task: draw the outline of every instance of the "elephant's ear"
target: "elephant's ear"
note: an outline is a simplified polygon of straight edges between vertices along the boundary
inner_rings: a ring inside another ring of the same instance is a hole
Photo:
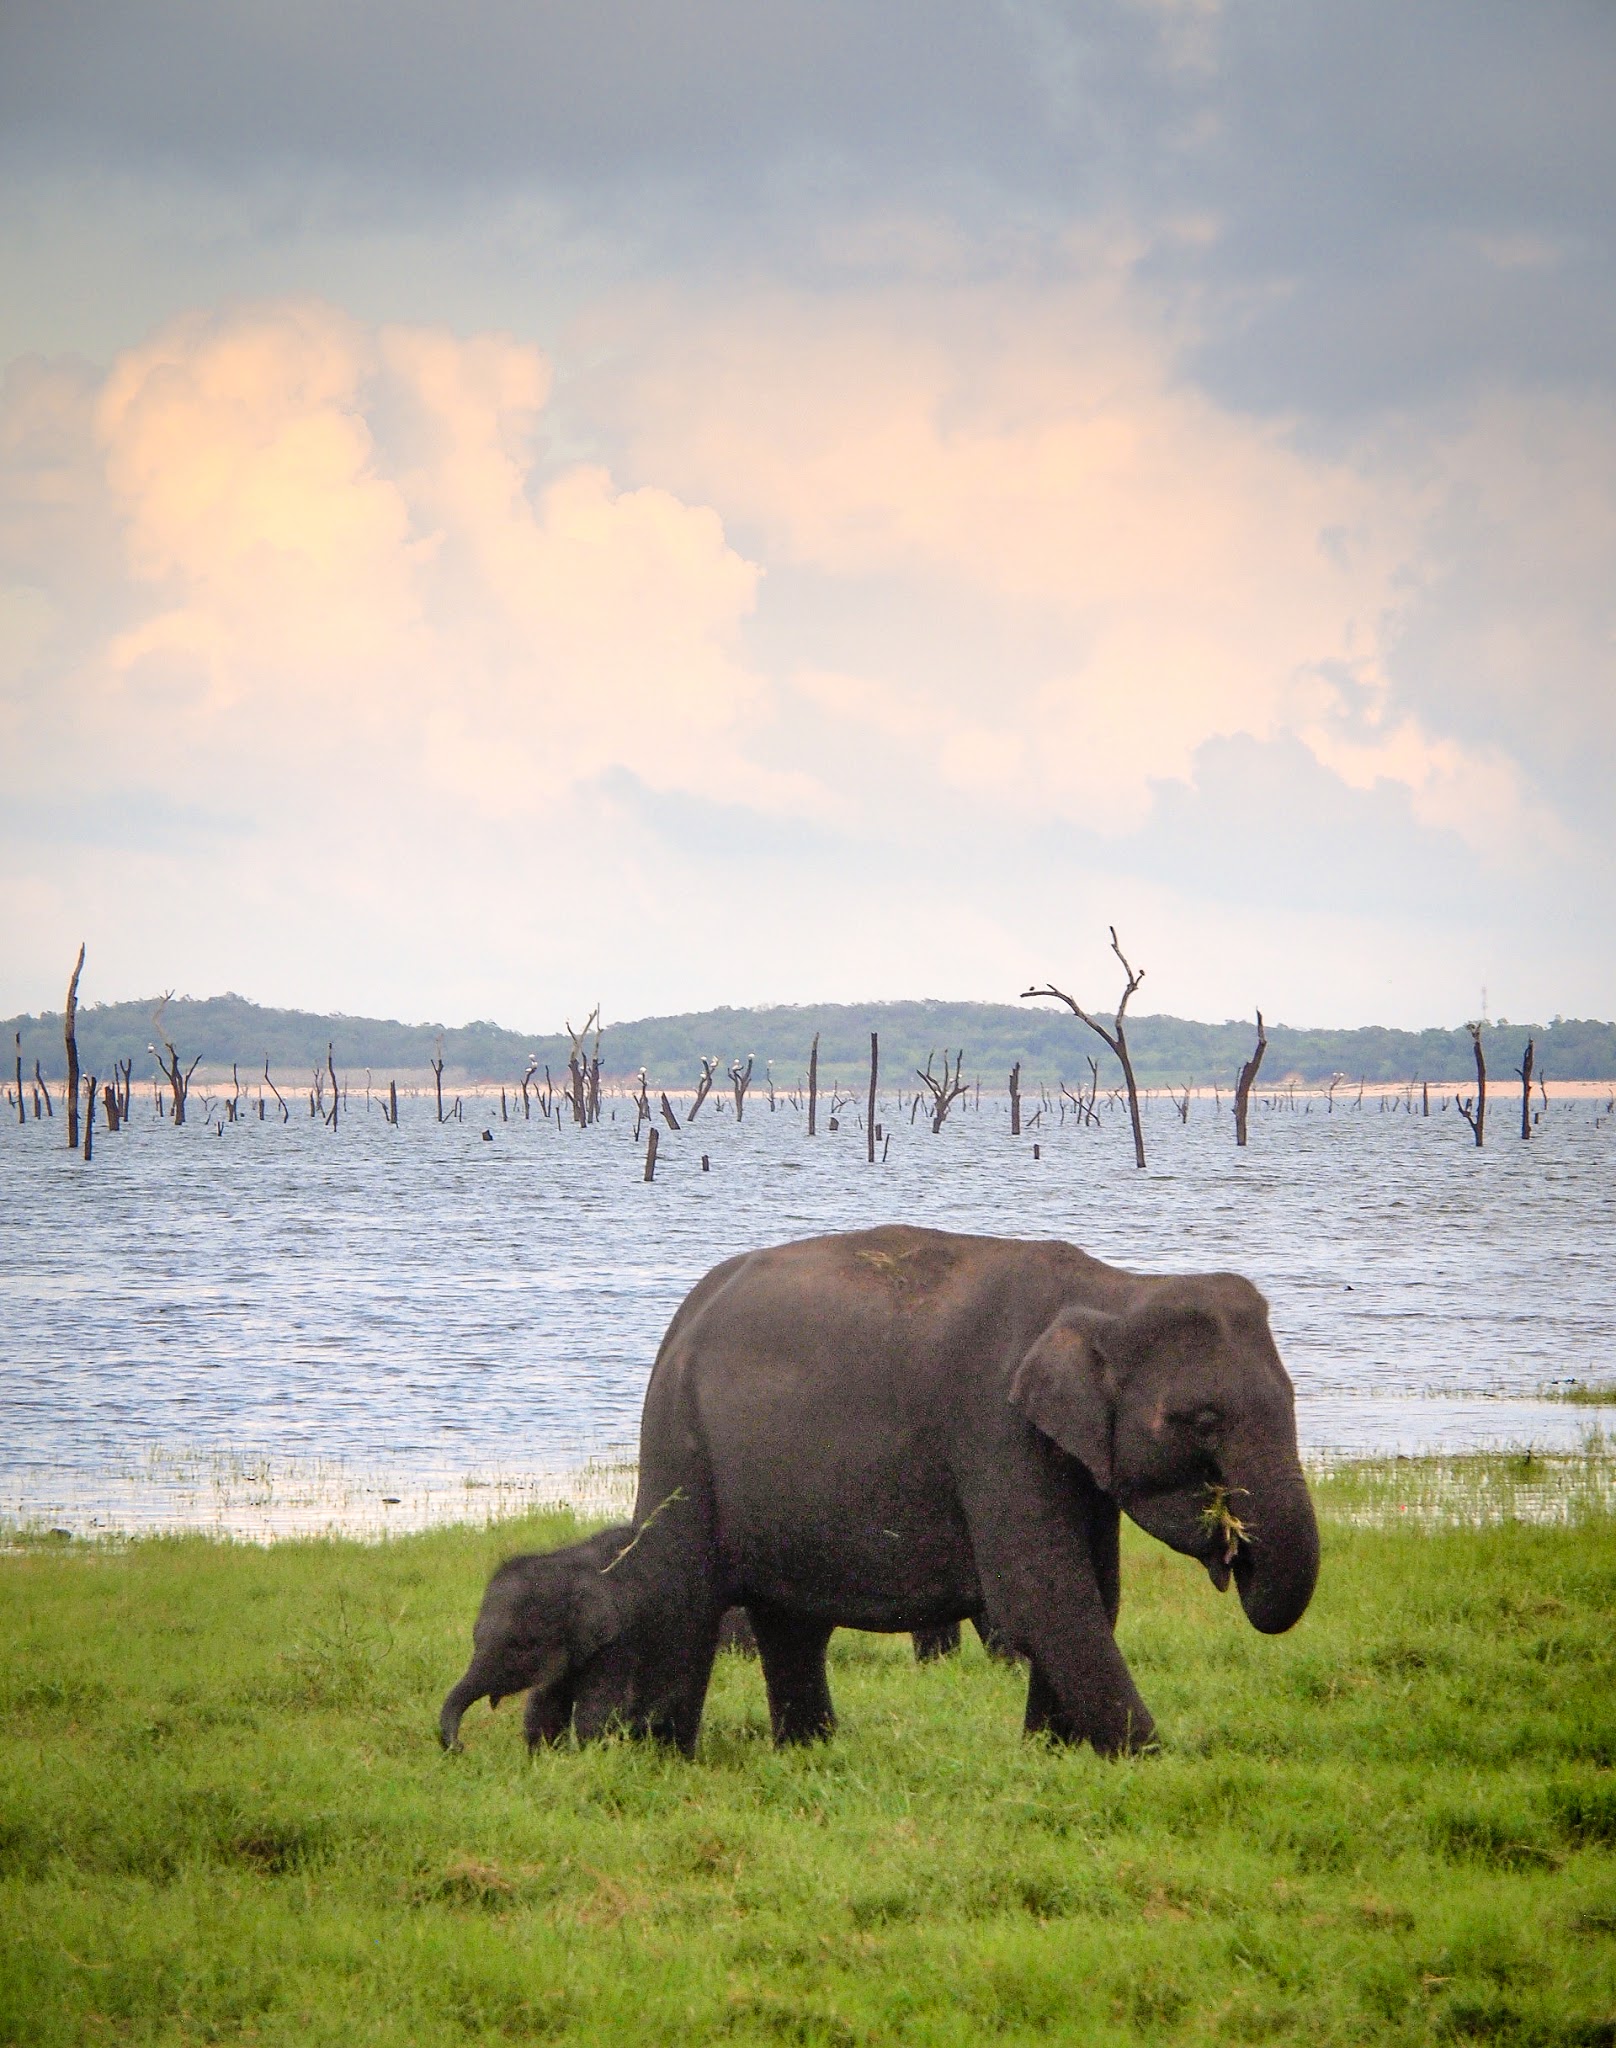
[[[1112,1319],[1095,1313],[1067,1310],[1047,1327],[1022,1358],[1011,1383],[1010,1400],[1036,1428],[1080,1461],[1100,1488],[1107,1492],[1112,1486],[1116,1382],[1099,1343]]]

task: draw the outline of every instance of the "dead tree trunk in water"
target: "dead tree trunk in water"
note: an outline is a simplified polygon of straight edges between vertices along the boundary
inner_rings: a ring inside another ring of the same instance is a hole
[[[581,1030],[575,1031],[567,1019],[566,1028],[571,1044],[569,1060],[570,1091],[574,1120],[581,1127],[599,1119],[599,1087],[600,1007],[598,1003],[587,1017]],[[593,1056],[585,1050],[585,1042],[592,1029],[594,1033]]]
[[[1247,1146],[1247,1124],[1250,1092],[1260,1068],[1267,1044],[1261,1009],[1256,1012],[1257,1039],[1253,1054],[1242,1066],[1237,1083],[1234,1109],[1237,1147]]]
[[[440,1125],[444,1120],[441,1079],[444,1063],[440,1053],[436,1053],[430,1063],[435,1079],[436,1115]]]
[[[78,1050],[76,1040],[76,1018],[79,981],[85,958],[85,947],[82,941],[70,980],[64,1008],[64,1034],[67,1072],[65,1094],[67,1113],[67,1146],[71,1152],[78,1148],[78,1087],[80,1075]]]
[[[15,1046],[16,1080],[16,1103],[19,1124],[24,1124],[26,1120],[24,1108],[22,1070],[22,1051],[19,1031],[14,1032]]]
[[[176,1127],[184,1124],[186,1099],[191,1079],[201,1058],[200,1052],[192,1061],[189,1069],[182,1070],[178,1052],[163,1032],[161,1021],[163,1011],[171,997],[172,991],[162,999],[154,1013],[153,1022],[168,1056],[166,1065],[160,1057],[159,1064],[169,1083],[172,1100],[172,1121]],[[155,1047],[148,1047],[155,1054]]]
[[[1144,978],[1144,969],[1134,970],[1123,953],[1114,926],[1110,930],[1112,949],[1123,966],[1127,980],[1116,1010],[1113,1028],[1109,1030],[1081,1007],[1074,998],[1050,984],[1023,992],[1023,998],[1046,996],[1064,1002],[1075,1015],[1107,1043],[1122,1067],[1127,1091],[1137,1169],[1144,1170],[1146,1163],[1138,1091],[1126,1043],[1124,1019],[1128,1002]]]
[[[109,1133],[115,1134],[120,1129],[120,1116],[116,1089],[110,1081],[102,1089],[104,1118]]]
[[[54,1112],[50,1090],[42,1074],[40,1062],[36,1057],[34,1072],[36,1084],[42,1095],[47,1118],[53,1119]],[[124,1115],[128,1114],[126,1101],[123,1105]],[[120,1075],[122,1069],[120,1064]]]
[[[92,1160],[92,1143],[97,1081],[93,1074],[86,1077],[83,1143],[82,1157],[87,1164]]]
[[[702,1070],[692,1105],[686,1117],[686,1124],[692,1123],[711,1088],[717,1065],[716,1056],[711,1059],[699,1056]]]
[[[1008,1082],[1011,1125],[1011,1133],[1012,1137],[1021,1135],[1020,1063],[1016,1062],[1011,1069]]]
[[[1471,1035],[1477,1076],[1477,1092],[1475,1098],[1455,1099],[1461,1114],[1471,1129],[1478,1149],[1484,1146],[1486,1103],[1486,1070],[1481,1041],[1482,1024],[1477,1023],[1466,1026]]]
[[[808,1073],[808,1136],[816,1135],[817,1121],[818,1068],[819,1035],[816,1031],[812,1041]]]
[[[732,1062],[728,1070],[734,1096],[737,1123],[742,1122],[744,1111],[744,1100],[750,1084],[755,1055],[749,1054],[743,1070],[738,1059]]]
[[[867,1163],[873,1165],[875,1161],[876,1129],[875,1115],[878,1071],[878,1034],[872,1030],[870,1037],[870,1072],[868,1090],[866,1124],[867,1148]]]
[[[176,1127],[184,1124],[187,1095],[192,1077],[201,1058],[200,1053],[193,1059],[189,1068],[182,1070],[177,1050],[165,1041],[168,1063],[163,1069],[168,1080],[172,1101],[172,1121]]]
[[[328,1042],[327,1072],[331,1081],[332,1095],[332,1103],[328,1122],[333,1131],[337,1130],[340,1092],[334,1070],[334,1049],[332,1043]]]
[[[1534,1040],[1529,1037],[1525,1048],[1522,1065],[1516,1070],[1522,1082],[1521,1135],[1522,1140],[1531,1140],[1531,1122],[1530,1101],[1534,1061]]]
[[[264,1070],[264,1079],[266,1084],[274,1094],[278,1104],[282,1108],[283,1123],[289,1121],[289,1109],[284,1098],[274,1083],[271,1076],[269,1059],[266,1054]]]
[[[396,1128],[398,1121],[396,1081],[390,1079],[389,1086],[388,1119],[391,1125]]]
[[[933,1134],[939,1134],[955,1101],[967,1094],[967,1086],[961,1079],[963,1049],[957,1053],[951,1075],[948,1054],[945,1046],[943,1071],[940,1080],[932,1072],[933,1054],[929,1053],[927,1067],[924,1071],[916,1070],[917,1077],[926,1089],[931,1099],[929,1115]],[[914,1103],[919,1103],[918,1094]]]

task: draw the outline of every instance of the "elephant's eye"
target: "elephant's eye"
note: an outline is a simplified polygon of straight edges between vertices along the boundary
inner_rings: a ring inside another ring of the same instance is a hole
[[[1219,1411],[1210,1406],[1203,1406],[1194,1411],[1182,1412],[1173,1416],[1175,1422],[1203,1437],[1211,1437],[1217,1433],[1222,1419]]]

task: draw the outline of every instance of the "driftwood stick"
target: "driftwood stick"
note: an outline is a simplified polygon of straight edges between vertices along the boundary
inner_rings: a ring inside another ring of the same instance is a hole
[[[879,1054],[877,1033],[873,1030],[870,1035],[870,1064],[866,1119],[867,1163],[873,1165],[875,1161],[876,1129],[875,1117]]]

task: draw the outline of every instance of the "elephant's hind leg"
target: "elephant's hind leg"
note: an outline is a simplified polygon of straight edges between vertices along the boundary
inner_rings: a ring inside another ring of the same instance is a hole
[[[959,1622],[952,1622],[915,1629],[911,1632],[914,1655],[917,1663],[930,1663],[955,1654],[959,1651],[961,1638]]]
[[[771,1608],[749,1606],[765,1680],[774,1740],[777,1746],[813,1741],[831,1734],[836,1722],[829,1691],[825,1658],[832,1626]]]

